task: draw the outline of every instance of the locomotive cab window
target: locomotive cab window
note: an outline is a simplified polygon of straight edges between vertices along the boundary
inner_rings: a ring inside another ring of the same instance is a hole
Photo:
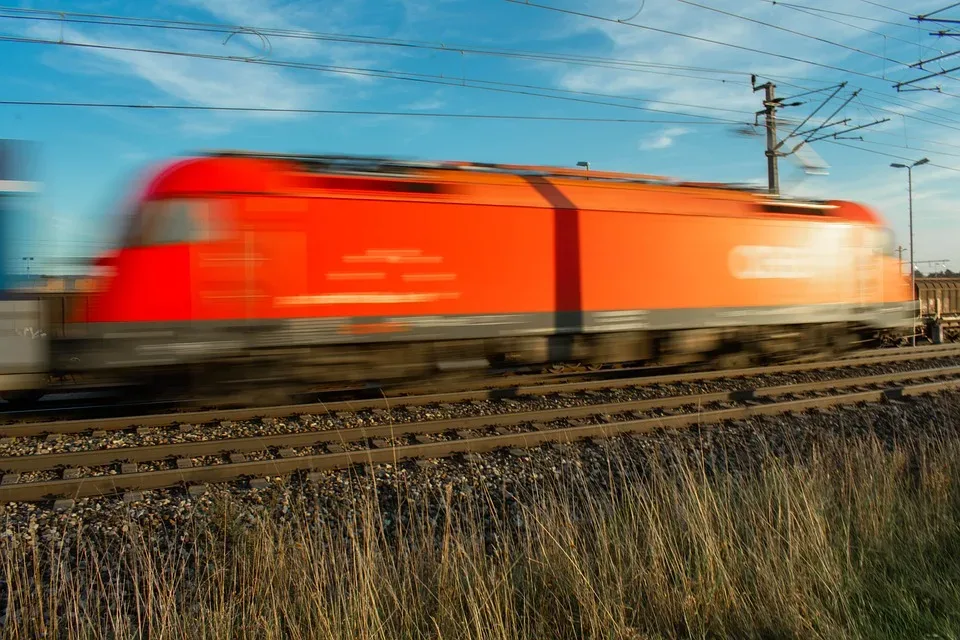
[[[180,199],[145,202],[132,218],[125,247],[143,247],[212,241],[222,236],[221,229],[213,214],[211,203],[201,200]]]

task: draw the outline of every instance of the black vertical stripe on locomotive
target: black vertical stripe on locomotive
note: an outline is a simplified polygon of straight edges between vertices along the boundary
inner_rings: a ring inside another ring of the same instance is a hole
[[[554,210],[555,314],[555,329],[558,334],[580,333],[583,328],[582,295],[582,284],[580,246],[579,211],[571,200],[559,189],[545,178],[536,176],[523,176],[526,181],[544,197]]]

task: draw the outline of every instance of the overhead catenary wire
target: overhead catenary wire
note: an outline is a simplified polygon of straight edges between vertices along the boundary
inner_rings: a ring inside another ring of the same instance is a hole
[[[418,117],[457,118],[471,117],[483,119],[556,120],[591,122],[643,122],[669,124],[744,124],[738,121],[715,119],[715,122],[703,122],[687,120],[650,120],[619,118],[573,118],[554,116],[517,116],[505,114],[455,114],[451,113],[368,111],[304,109],[282,109],[235,107],[213,107],[186,105],[142,105],[115,103],[115,106],[107,103],[55,103],[35,101],[36,106],[80,106],[114,108],[147,109],[147,108],[204,110],[277,112],[355,115],[414,116]],[[234,56],[215,56],[161,50],[156,52],[171,55],[186,55],[190,57],[199,57],[268,64],[293,68],[305,68],[336,73],[383,74],[383,77],[405,80],[422,81],[437,80],[436,84],[484,89],[488,88],[462,83],[471,82],[487,84],[494,88],[511,87],[607,98],[626,101],[642,101],[658,104],[671,104],[655,99],[648,99],[587,92],[582,92],[531,85],[474,79],[453,79],[446,77],[389,70],[368,70],[361,68],[344,68],[331,69],[332,65],[313,65],[306,63],[251,59]],[[706,73],[711,73],[747,76],[745,72],[679,65],[664,65],[657,63],[644,63],[622,60],[597,58],[589,56],[566,56],[562,54],[542,54],[535,52],[510,52],[510,50],[488,50],[478,49],[473,52],[483,55],[503,55],[513,57],[536,59],[567,64],[587,64],[634,71],[643,71],[635,67],[648,65],[656,69],[664,69],[663,74],[681,76],[673,70],[680,69],[692,69]],[[696,109],[704,108],[735,113],[747,113],[739,110],[680,103],[671,103],[676,105]],[[535,93],[515,91],[505,91],[509,93],[517,93],[539,97],[566,99],[566,96],[553,96]],[[585,100],[577,100],[585,103],[632,108],[636,106]],[[221,33],[234,33],[239,28],[233,28],[222,25],[210,25],[219,29]],[[917,118],[912,114],[905,114],[881,107],[874,108],[910,118]],[[434,48],[439,50],[458,51],[456,47],[446,47],[428,44],[426,48]],[[918,118],[918,120],[953,129],[958,129],[933,120]],[[258,29],[254,27],[244,27],[242,33],[256,35]],[[638,107],[644,110],[676,115],[674,112]],[[7,101],[0,104],[32,104],[28,101]],[[925,108],[938,109],[918,102],[903,100]],[[851,72],[855,75],[879,79],[879,77],[869,74]],[[682,117],[699,118],[710,118],[710,116],[691,114]],[[359,44],[372,44],[360,36],[356,36]],[[636,25],[617,21],[618,23],[636,27],[646,28],[642,25]],[[846,72],[850,72],[842,67],[825,66]],[[762,77],[768,77],[783,82],[780,78],[756,74]],[[719,42],[718,44],[743,48],[736,45]],[[67,44],[49,40],[48,44]],[[810,82],[810,78],[798,78],[804,82]],[[90,46],[89,44],[71,43],[80,46]],[[341,36],[333,35],[331,39],[341,39]],[[281,37],[297,37],[289,35],[292,31]],[[888,101],[892,102],[889,96],[882,96]],[[676,34],[685,37],[692,37],[687,34]],[[808,64],[812,61],[797,60]],[[145,26],[138,23],[130,26]],[[542,7],[550,9],[556,9],[552,7]],[[394,42],[387,45],[394,46]]]
[[[813,40],[833,46],[900,65],[908,66],[908,63],[861,49],[833,41],[814,35],[808,34],[792,29],[727,11],[714,7],[689,0],[677,0],[680,2],[691,6],[710,11],[756,24]]]
[[[947,118],[943,116],[933,116],[942,118],[942,122],[919,115],[915,112],[906,112],[898,111],[894,108],[904,106],[894,103],[889,103],[886,105],[863,102],[862,104],[866,107],[912,120],[929,124],[947,129],[960,131],[960,126],[953,125],[960,125],[960,119]],[[880,100],[880,98],[869,98],[872,100]],[[867,91],[862,92],[867,94]]]
[[[270,66],[294,69],[318,71],[339,74],[375,77],[453,87],[477,89],[509,94],[522,95],[629,109],[673,115],[679,115],[674,111],[623,103],[605,102],[575,97],[576,94],[589,95],[585,92],[524,84],[468,78],[453,79],[439,75],[357,67],[348,67],[291,61],[256,59],[236,56],[135,47],[31,38],[15,36],[0,36],[0,40],[28,44],[54,45],[161,55]],[[728,124],[740,124],[740,121],[693,113],[687,117],[722,121]],[[681,106],[693,109],[700,109],[705,107],[688,103],[672,102],[673,106]],[[594,93],[618,100],[639,100],[643,99]],[[550,95],[536,91],[548,91],[575,95]],[[715,106],[714,110],[729,111]],[[654,99],[647,102],[659,102]]]
[[[889,95],[865,88],[862,93],[870,95],[870,99],[886,103],[893,106],[898,107],[910,108],[915,105],[917,110],[922,109],[926,111],[933,111],[942,112],[952,117],[940,116],[936,116],[942,118],[947,122],[951,122],[960,124],[960,118],[955,117],[958,115],[956,111],[905,98],[898,94],[893,95]],[[916,117],[911,114],[901,114],[887,109],[888,111],[909,117]],[[873,107],[883,109],[885,107]]]
[[[911,46],[918,46],[924,49],[941,53],[942,50],[930,45],[915,42],[886,33],[847,22],[827,14],[835,14],[843,16],[850,15],[839,12],[834,12],[820,9],[820,13],[815,12],[813,7],[806,7],[776,0],[761,0],[777,7],[788,9],[807,15],[875,35],[883,39],[884,51],[888,40],[903,43]],[[905,26],[893,21],[876,21],[886,25]],[[859,16],[851,16],[858,19],[866,19]]]
[[[597,66],[631,70],[638,72],[721,82],[731,82],[727,80],[679,74],[675,71],[683,70],[748,78],[753,73],[740,70],[603,57],[510,49],[494,49],[456,44],[394,39],[346,34],[336,34],[245,25],[231,25],[180,20],[172,20],[33,9],[0,6],[0,11],[16,12],[25,15],[0,15],[0,18],[11,18],[74,23],[212,32],[216,33],[258,35],[272,37],[330,41],[356,44],[394,46],[456,53],[525,58],[541,61],[575,65]],[[810,78],[778,74],[776,78],[782,85],[784,80],[810,81]],[[757,73],[758,77],[775,79],[771,76]],[[649,69],[660,69],[664,71],[654,71]]]
[[[190,21],[124,17],[105,14],[90,14],[4,7],[0,6],[0,11],[14,12],[15,16],[0,14],[0,18],[110,26],[119,26],[229,34],[257,35],[263,37],[326,41],[361,45],[394,47],[486,56],[526,59],[537,61],[606,68],[625,69],[658,75],[667,75],[716,82],[729,82],[721,78],[714,78],[675,73],[679,71],[686,71],[748,77],[749,73],[742,71],[591,56],[509,49],[496,49],[456,44],[382,38],[349,34],[338,34],[243,25],[230,25]]]
[[[940,86],[933,87],[909,86],[919,82],[941,77],[956,81],[960,79],[949,74],[960,70],[960,65],[945,70],[942,62],[939,62],[940,71],[932,73],[906,81],[895,83],[894,88],[898,91],[935,91],[943,94]],[[924,65],[956,56],[960,51],[951,51],[931,58],[923,59],[910,65],[910,67],[928,72]],[[939,22],[937,18],[929,17],[960,6],[960,1],[923,15],[910,18],[918,22],[927,21]],[[960,34],[945,30],[933,35],[941,37],[952,35],[960,36]],[[960,20],[941,18],[943,22],[954,24],[960,22]]]
[[[822,14],[836,15],[874,23],[921,31],[925,30],[921,26],[885,20],[874,17],[863,16],[839,11],[810,6],[796,4],[779,0],[760,0],[777,6],[797,10],[801,10],[805,13],[810,13],[814,12]],[[901,41],[911,45],[915,45],[918,43],[905,40]],[[893,37],[886,34],[886,37]]]
[[[272,60],[252,60],[240,57],[164,50],[149,50],[144,48],[122,47],[84,43],[62,42],[33,38],[25,40],[41,44],[52,44],[149,52],[155,51],[159,54],[257,63],[283,67],[307,69],[352,75],[368,75],[443,85],[492,90],[502,92],[565,100],[572,100],[585,103],[675,114],[671,111],[615,103],[611,104],[595,100],[584,100],[567,96],[547,95],[540,92],[563,93],[574,95],[590,95],[625,101],[643,101],[642,98],[585,92],[494,81],[471,79],[452,80],[441,76],[384,70],[342,67]],[[692,109],[703,109],[703,105],[696,105],[667,101],[660,104],[671,104]],[[683,117],[698,118],[710,118],[710,116],[693,113]],[[709,106],[705,109],[728,111],[734,114],[738,111]],[[918,117],[918,120],[951,128],[947,125]],[[477,86],[469,82],[487,85],[483,87]],[[740,124],[729,119],[728,124]],[[772,78],[783,83],[781,77]],[[24,38],[11,38],[21,42]],[[908,113],[906,117],[917,117]],[[254,27],[246,27],[255,31]],[[649,102],[659,102],[654,99]]]
[[[960,158],[960,153],[953,153],[946,151],[925,148],[921,147],[907,146],[875,141],[865,139],[860,141],[863,144],[879,146],[890,148],[907,149],[926,154],[933,155],[939,155]],[[956,149],[960,149],[960,147],[953,146]]]
[[[702,108],[751,115],[743,111],[653,99],[647,100],[640,98],[554,88],[469,78],[454,80],[427,74],[414,74],[399,71],[343,67],[277,60],[254,60],[233,56],[132,47],[6,36],[0,36],[0,40],[12,40],[16,42],[138,52],[184,57],[192,57],[232,62],[243,62],[299,69],[325,71],[349,75],[366,75],[460,87],[489,90],[530,96],[573,101],[603,106],[612,106],[673,115],[677,115],[674,111],[617,103],[613,103],[537,93],[541,91],[599,97],[628,101],[643,101],[692,108]],[[881,107],[874,107],[879,110],[906,116],[928,123],[952,129],[958,128],[911,114],[903,114]],[[717,119],[721,123],[742,125],[742,122],[729,119]],[[714,119],[710,116],[693,113],[687,117],[693,118]],[[684,120],[677,123],[693,122]],[[793,85],[802,88],[807,88],[801,85]],[[478,86],[470,83],[489,86]]]
[[[554,6],[541,4],[527,0],[505,0],[508,2],[522,6],[552,11],[564,14],[616,24],[684,38],[711,44],[778,58],[862,77],[878,80],[885,80],[880,76],[876,75],[780,53],[739,44],[725,42],[691,34],[641,24],[622,22],[598,15]]]
[[[641,101],[678,106],[694,109],[703,108],[747,115],[753,115],[745,111],[670,101],[603,94],[505,82],[467,78],[455,80],[435,75],[355,67],[337,67],[319,64],[277,60],[252,60],[242,57],[134,47],[7,36],[0,36],[0,41],[9,40],[34,44],[55,45],[145,53],[233,62],[240,62],[297,69],[323,71],[342,74],[380,77],[456,87],[478,89],[543,98],[564,100],[602,106],[610,106],[671,115],[679,115],[674,111],[633,105],[542,93],[542,91],[608,98],[626,101]],[[743,121],[711,116],[703,114],[692,113],[683,117],[716,120],[720,124],[743,125]],[[952,129],[958,128],[910,114],[905,114],[918,120]],[[695,123],[695,119],[671,122],[676,124]],[[882,107],[876,107],[882,111],[897,113]]]
[[[876,0],[859,0],[860,2],[880,8],[881,8],[907,16],[911,15],[910,13],[875,1]]]
[[[725,125],[730,124],[725,122],[692,122],[685,120],[675,120],[558,116],[543,116],[519,114],[446,113],[413,111],[282,108],[243,106],[227,106],[127,103],[65,101],[15,100],[0,100],[0,106],[24,106],[151,110],[166,110],[275,113],[358,116],[384,116],[438,118],[549,121],[593,122],[602,123],[643,123],[697,125]]]
[[[908,148],[915,148],[921,151],[920,147],[912,147],[911,144],[915,142],[930,144],[947,148],[960,150],[960,144],[948,142],[920,136],[910,135],[909,141],[905,146]],[[886,131],[877,131],[875,130],[870,133],[871,136],[884,136],[890,138],[895,138],[898,140],[903,140],[904,136],[902,132]],[[930,150],[933,154],[938,152]]]
[[[899,155],[856,146],[848,143],[828,139],[823,142],[840,146],[868,153],[897,159],[910,162],[914,162],[918,159],[916,156],[912,157],[903,155]],[[951,171],[960,172],[960,168],[942,165],[931,162],[926,165]],[[905,150],[914,150],[904,147]]]
[[[595,66],[677,77],[726,83],[731,81],[723,78],[710,78],[677,73],[677,70],[690,70],[705,73],[747,77],[751,75],[744,71],[696,66],[637,61],[593,56],[538,52],[509,49],[488,49],[452,44],[390,39],[344,34],[329,34],[317,32],[247,26],[149,18],[135,18],[115,15],[68,12],[56,12],[47,10],[0,7],[0,11],[15,12],[22,15],[8,15],[0,17],[122,26],[141,26],[164,29],[181,29],[233,34],[243,33],[285,38],[302,38],[366,44],[411,47],[421,47],[433,50],[475,54],[526,58],[563,64]],[[789,86],[788,79],[809,82],[811,79],[779,74],[775,77],[763,74],[756,75]],[[616,99],[633,99],[617,95]],[[676,106],[692,106],[680,104]]]
[[[0,106],[24,106],[151,110],[239,112],[287,113],[340,116],[359,116],[414,117],[452,119],[479,119],[496,120],[585,122],[591,123],[650,124],[691,124],[685,121],[673,121],[654,119],[605,118],[524,115],[512,114],[472,114],[361,110],[339,110],[251,107],[121,103],[91,102],[68,102],[9,100],[0,100]],[[830,138],[822,141],[861,151],[904,160],[914,160],[907,156],[886,153],[839,142]],[[960,154],[954,154],[881,143],[874,144],[911,151],[960,157]],[[931,163],[930,166],[960,172],[960,168]],[[707,125],[720,125],[724,123],[698,122],[692,124]]]

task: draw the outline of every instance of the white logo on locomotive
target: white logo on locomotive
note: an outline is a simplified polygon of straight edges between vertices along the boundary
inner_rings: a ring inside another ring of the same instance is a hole
[[[786,246],[740,245],[733,248],[728,256],[728,266],[732,275],[738,279],[807,279],[815,277],[820,270],[831,266],[836,259],[836,253],[826,248]]]

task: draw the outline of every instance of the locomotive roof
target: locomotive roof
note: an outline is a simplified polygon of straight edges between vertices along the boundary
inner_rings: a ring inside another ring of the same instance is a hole
[[[283,192],[298,184],[289,178],[291,172],[308,175],[376,180],[379,186],[387,182],[410,188],[386,189],[414,194],[431,193],[430,187],[438,187],[447,180],[463,183],[471,181],[471,175],[488,177],[486,182],[497,176],[544,180],[568,186],[635,185],[655,186],[712,192],[709,196],[764,203],[771,211],[826,214],[854,221],[880,223],[879,215],[855,203],[774,196],[751,185],[682,181],[662,176],[537,165],[524,165],[455,161],[425,161],[373,156],[288,154],[241,151],[207,151],[166,164],[148,183],[143,195],[148,198],[166,193],[210,192],[257,193]]]

